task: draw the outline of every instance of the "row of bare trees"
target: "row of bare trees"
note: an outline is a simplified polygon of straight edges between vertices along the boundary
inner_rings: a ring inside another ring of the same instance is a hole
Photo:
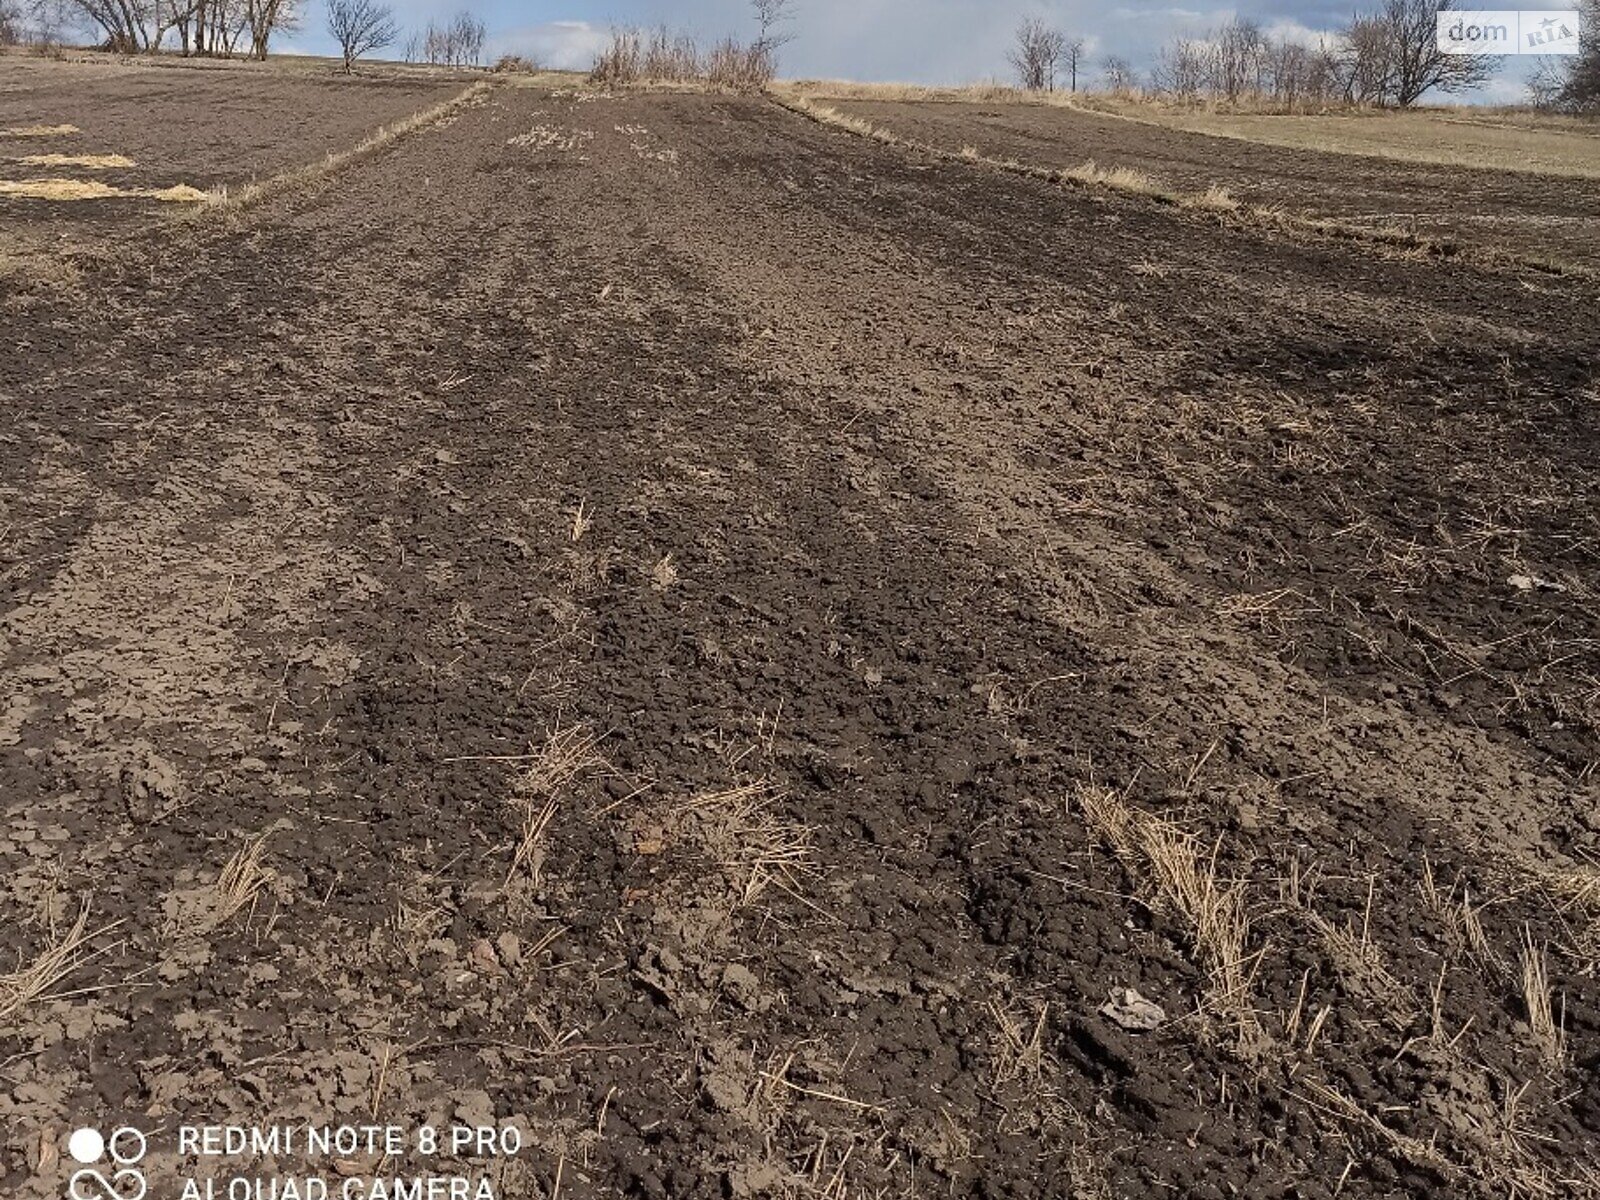
[[[246,55],[259,59],[266,58],[273,35],[299,27],[302,0],[0,0],[0,44],[20,42],[30,34],[34,40],[56,41],[67,26],[92,27],[101,46],[117,52],[140,53],[175,46],[185,55]]]
[[[1150,73],[1149,90],[1178,100],[1263,101],[1288,109],[1337,103],[1409,107],[1430,92],[1456,93],[1478,86],[1491,75],[1496,61],[1490,56],[1444,54],[1436,44],[1437,13],[1452,8],[1453,0],[1384,0],[1376,10],[1355,15],[1344,28],[1311,46],[1292,39],[1270,37],[1253,21],[1239,18],[1205,36],[1174,39],[1162,48]],[[1075,91],[1084,48],[1083,38],[1070,37],[1030,17],[1019,26],[1009,58],[1021,85],[1031,90],[1054,90],[1059,70],[1067,70]],[[1138,91],[1140,82],[1125,59],[1113,57],[1103,60],[1103,84],[1114,93]],[[1600,0],[1585,0],[1592,7],[1600,8]]]
[[[702,81],[737,90],[760,90],[774,77],[776,62],[773,47],[760,40],[745,44],[726,37],[703,52],[693,38],[660,27],[649,31],[627,28],[613,28],[609,42],[596,56],[590,75],[593,82],[616,86],[642,82],[679,83]]]
[[[100,44],[111,51],[132,54],[175,48],[186,56],[247,56],[264,60],[275,34],[300,28],[305,0],[0,0],[0,45],[57,41],[64,26],[92,26]],[[328,29],[339,46],[347,72],[358,59],[396,43],[401,33],[392,8],[383,0],[327,0]],[[487,34],[485,22],[465,9],[443,23],[431,23],[407,43],[406,60],[457,67],[480,65]]]
[[[1068,77],[1070,89],[1076,92],[1079,68],[1084,63],[1085,39],[1067,34],[1036,17],[1027,17],[1019,26],[1008,59],[1024,89],[1039,91],[1055,91],[1057,84],[1058,71],[1064,71]]]
[[[1177,38],[1161,48],[1151,73],[1150,84],[1152,91],[1180,100],[1213,99],[1234,103],[1247,99],[1265,100],[1291,108],[1304,104],[1325,104],[1338,98],[1343,88],[1338,54],[1330,44],[1311,48],[1295,42],[1266,37],[1252,21],[1237,20],[1202,38]]]
[[[765,87],[775,75],[780,48],[792,40],[793,0],[749,0],[758,34],[749,44],[725,37],[703,53],[692,37],[675,33],[663,25],[648,31],[632,28],[613,28],[609,42],[596,57],[590,74],[593,81],[612,85],[647,81],[670,82],[702,81],[738,90],[757,90]]]
[[[24,39],[26,15],[17,0],[0,0],[0,46],[20,44]]]
[[[1409,108],[1430,92],[1455,93],[1470,90],[1487,80],[1496,65],[1491,56],[1446,54],[1437,47],[1437,14],[1449,8],[1452,0],[1385,0],[1376,11],[1355,14],[1344,28],[1313,46],[1265,35],[1256,23],[1239,18],[1204,38],[1178,39],[1162,48],[1151,77],[1153,90],[1180,100],[1213,99],[1232,103],[1256,99],[1287,108],[1341,103]]]
[[[406,62],[423,62],[434,65],[461,67],[481,65],[487,31],[484,22],[471,12],[463,10],[444,23],[430,22],[420,34],[413,33],[405,44],[404,57]]]

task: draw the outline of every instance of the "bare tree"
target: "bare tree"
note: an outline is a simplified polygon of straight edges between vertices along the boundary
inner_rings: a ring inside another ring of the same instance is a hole
[[[1341,89],[1338,57],[1326,43],[1314,48],[1291,41],[1268,41],[1263,46],[1262,60],[1264,68],[1263,88],[1270,97],[1289,111],[1305,106],[1323,104],[1337,98]]]
[[[399,33],[391,8],[380,0],[328,0],[328,30],[341,47],[345,73],[350,73],[356,60],[370,52],[392,45]]]
[[[78,20],[99,29],[103,46],[110,51],[132,54],[151,49],[170,26],[167,22],[169,14],[160,0],[72,0],[71,11]]]
[[[0,0],[0,46],[19,44],[23,40],[24,22],[24,14],[19,0]]]
[[[297,0],[244,0],[245,13],[251,41],[250,51],[251,57],[261,60],[266,60],[272,35],[277,32],[297,30],[301,21]]]
[[[1181,37],[1161,48],[1151,72],[1151,81],[1155,90],[1180,100],[1192,100],[1198,97],[1207,79],[1207,56],[1205,43]]]
[[[59,44],[62,39],[64,30],[81,20],[82,14],[78,6],[70,0],[9,0],[10,11],[15,14],[16,32],[19,41],[26,41],[36,46],[49,46]],[[7,0],[0,0],[0,11],[8,7]]]
[[[1393,90],[1395,69],[1393,45],[1385,25],[1379,17],[1356,15],[1343,31],[1340,61],[1345,101],[1358,104],[1386,104]]]
[[[1008,61],[1016,72],[1021,88],[1034,91],[1053,89],[1056,67],[1063,54],[1066,40],[1062,33],[1050,27],[1037,17],[1026,17],[1017,28],[1013,47],[1008,53]]]
[[[483,21],[464,9],[441,26],[430,21],[420,39],[420,59],[434,65],[459,66],[474,66],[479,64],[486,35],[486,28]],[[414,35],[406,44],[406,58],[409,62],[418,57],[418,40]]]
[[[1062,39],[1059,58],[1069,72],[1070,92],[1075,93],[1079,68],[1083,61],[1086,44],[1084,37],[1070,36]]]
[[[1446,54],[1438,47],[1437,24],[1439,14],[1455,8],[1455,0],[1386,0],[1381,13],[1395,47],[1395,82],[1393,102],[1400,107],[1409,107],[1431,91],[1456,93],[1477,88],[1492,75],[1498,61],[1495,56]]]
[[[1138,86],[1137,76],[1126,58],[1116,56],[1108,56],[1102,62],[1102,79],[1107,90],[1118,95],[1127,95],[1137,90]]]
[[[1429,92],[1454,93],[1472,90],[1490,77],[1498,60],[1494,56],[1446,54],[1437,44],[1438,14],[1453,10],[1456,0],[1386,0],[1377,12],[1355,16],[1343,32],[1343,68],[1346,98],[1352,102],[1410,107]]]
[[[480,63],[486,35],[486,25],[482,20],[464,9],[456,15],[450,24],[457,53],[457,65],[475,66]]]
[[[775,52],[794,38],[794,31],[782,28],[794,20],[793,0],[751,0],[751,8],[756,18],[758,29],[757,48],[775,56]]]
[[[1259,94],[1263,89],[1265,41],[1257,25],[1251,21],[1237,18],[1207,38],[1203,45],[1206,75],[1206,89],[1211,95],[1233,103],[1248,94]]]

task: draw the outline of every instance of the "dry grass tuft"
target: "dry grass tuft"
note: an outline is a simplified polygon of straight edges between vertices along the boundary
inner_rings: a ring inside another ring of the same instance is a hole
[[[1180,198],[1180,204],[1184,207],[1197,210],[1225,213],[1234,213],[1241,209],[1241,203],[1231,195],[1227,188],[1213,183],[1204,193],[1187,193]]]
[[[103,951],[84,953],[85,947],[96,938],[119,925],[120,920],[90,932],[88,925],[90,906],[85,900],[72,925],[53,939],[31,962],[8,974],[0,975],[0,1025],[8,1024],[34,1003],[60,997],[57,987],[69,976]]]
[[[774,808],[784,792],[764,779],[743,785],[691,798],[685,810],[699,821],[698,838],[730,879],[738,907],[751,904],[773,885],[799,899],[801,877],[815,873],[811,829],[782,817]]]
[[[1314,1098],[1302,1096],[1302,1100],[1313,1108],[1363,1129],[1374,1135],[1385,1148],[1404,1160],[1423,1167],[1453,1171],[1455,1166],[1440,1153],[1434,1145],[1396,1130],[1353,1099],[1337,1089],[1312,1079],[1305,1079],[1304,1085]]]
[[[1348,987],[1370,1005],[1379,1011],[1390,1026],[1403,1031],[1413,1023],[1418,1011],[1413,991],[1390,971],[1381,951],[1364,928],[1359,935],[1353,930],[1335,925],[1309,908],[1304,914],[1307,921],[1323,940],[1333,964]]]
[[[143,191],[137,194],[163,202],[190,203],[204,203],[211,199],[212,194],[182,183],[165,188]]]
[[[1027,1020],[1020,1014],[992,1000],[987,1006],[995,1020],[1000,1035],[993,1070],[995,1084],[1023,1081],[1031,1092],[1039,1090],[1045,1073],[1046,1051],[1044,1041],[1049,1009],[1048,1004],[1042,1005],[1036,1017]]]
[[[579,543],[592,526],[593,522],[592,514],[586,507],[585,502],[581,501],[570,512],[572,519],[570,531],[570,539],[572,543]]]
[[[1565,1032],[1562,1020],[1557,1017],[1548,978],[1546,957],[1543,949],[1535,945],[1531,931],[1524,926],[1520,955],[1522,994],[1527,1018],[1542,1055],[1549,1066],[1559,1066],[1565,1055]]]
[[[1504,960],[1491,944],[1479,915],[1488,905],[1487,901],[1474,904],[1470,888],[1459,878],[1445,894],[1440,891],[1430,862],[1425,856],[1420,887],[1425,904],[1445,928],[1447,945],[1453,957],[1462,956],[1472,958],[1488,974],[1497,975],[1505,969]]]
[[[1211,977],[1210,1005],[1236,1023],[1242,1046],[1251,1050],[1264,1038],[1250,1001],[1251,957],[1246,951],[1250,930],[1243,885],[1219,878],[1214,853],[1207,855],[1197,837],[1159,816],[1130,806],[1122,792],[1087,784],[1076,792],[1076,803],[1091,831],[1114,852],[1135,884],[1152,897],[1152,907],[1168,910],[1184,923],[1196,959]]]
[[[670,552],[666,554],[651,567],[648,573],[651,585],[657,591],[664,592],[676,585],[680,578],[680,574]]]
[[[262,834],[248,840],[225,864],[214,886],[217,899],[211,923],[212,928],[221,926],[236,914],[252,904],[263,889],[273,878],[272,872],[261,864],[268,835]]]
[[[525,865],[535,883],[539,880],[543,858],[543,841],[563,798],[583,775],[607,765],[597,751],[598,739],[578,725],[552,731],[541,748],[520,760],[525,763],[514,784],[510,801],[520,817],[518,840],[507,876],[507,884]]]
[[[719,42],[703,54],[692,37],[673,33],[663,26],[649,31],[633,28],[613,28],[609,43],[596,55],[589,82],[613,88],[648,84],[684,86],[705,86],[749,92],[763,90],[773,79],[775,63],[772,45],[761,42],[743,44],[728,38]]]
[[[1152,177],[1140,171],[1126,167],[1101,168],[1092,159],[1060,173],[1065,178],[1082,184],[1103,186],[1118,190],[1147,195],[1165,195],[1165,190]]]
[[[75,155],[52,153],[25,156],[17,160],[24,164],[38,166],[82,167],[88,169],[105,169],[133,167],[137,165],[133,159],[117,154],[97,154]]]

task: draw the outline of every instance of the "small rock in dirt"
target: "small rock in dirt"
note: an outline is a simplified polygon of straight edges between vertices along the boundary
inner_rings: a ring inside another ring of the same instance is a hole
[[[745,966],[735,963],[727,966],[722,973],[721,986],[724,993],[742,1008],[749,1010],[758,1003],[760,995],[759,979]]]
[[[1161,1006],[1142,996],[1137,990],[1130,988],[1112,988],[1108,1000],[1098,1011],[1124,1029],[1139,1032],[1152,1031],[1166,1021],[1165,1011]]]
[[[741,1082],[733,1074],[719,1070],[715,1070],[707,1073],[703,1079],[702,1084],[707,1099],[715,1110],[726,1112],[738,1112],[745,1108],[748,1098]]]
[[[728,1195],[738,1200],[750,1197],[766,1197],[781,1194],[790,1181],[785,1171],[773,1164],[741,1164],[730,1169],[726,1175],[725,1184]]]
[[[670,949],[662,948],[657,952],[656,960],[662,970],[669,974],[677,974],[683,970],[683,963],[680,957]]]
[[[1565,590],[1564,586],[1554,581],[1535,576],[1516,574],[1507,578],[1507,584],[1517,590],[1524,591],[1544,590],[1560,592]]]
[[[509,968],[514,968],[520,965],[522,958],[522,948],[520,938],[514,933],[508,931],[501,934],[496,940],[495,945],[502,963]]]
[[[119,772],[118,788],[123,805],[130,819],[140,824],[147,824],[168,815],[178,807],[184,797],[181,775],[172,763],[146,748],[136,751],[131,761],[124,764]]]
[[[492,1098],[482,1090],[456,1092],[451,1098],[455,1101],[454,1116],[461,1122],[472,1125],[486,1126],[493,1125],[495,1121],[495,1111]]]

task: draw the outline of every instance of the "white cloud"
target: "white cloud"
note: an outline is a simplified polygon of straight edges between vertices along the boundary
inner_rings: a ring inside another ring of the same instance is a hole
[[[1337,36],[1335,31],[1327,29],[1314,29],[1292,18],[1280,18],[1264,24],[1262,28],[1264,34],[1276,41],[1297,44],[1310,49],[1315,49],[1333,42]]]
[[[564,70],[583,70],[591,66],[597,53],[609,40],[609,29],[581,20],[551,21],[540,25],[495,31],[487,38],[486,57],[491,61],[503,54],[520,54],[530,57],[540,67]]]

